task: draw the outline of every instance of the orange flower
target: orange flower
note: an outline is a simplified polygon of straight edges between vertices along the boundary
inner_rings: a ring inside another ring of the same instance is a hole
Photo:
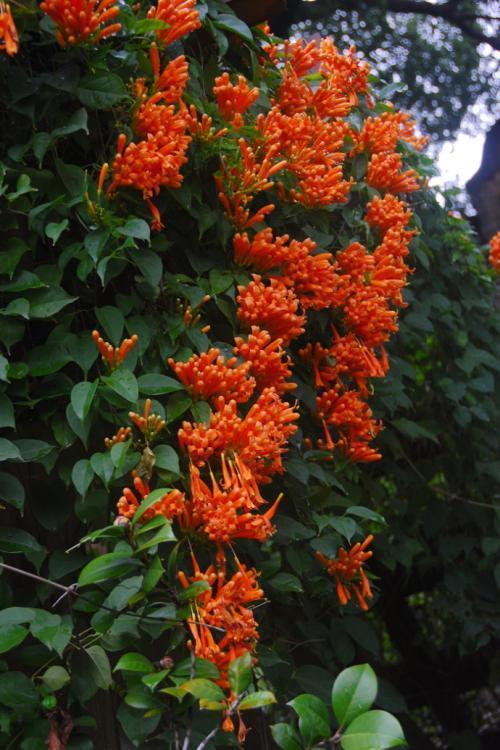
[[[189,645],[197,657],[209,660],[218,668],[221,674],[218,683],[222,688],[229,688],[227,670],[230,662],[239,656],[254,649],[258,636],[257,626],[251,609],[247,606],[263,598],[264,594],[258,585],[258,574],[255,569],[246,567],[236,559],[236,572],[229,578],[225,558],[218,554],[218,569],[212,564],[203,573],[196,559],[192,554],[194,575],[187,577],[183,572],[179,572],[179,580],[184,588],[198,581],[206,581],[210,587],[199,595],[193,607],[193,615],[188,624],[193,640]]]
[[[365,217],[365,221],[372,227],[377,229],[383,234],[389,229],[393,227],[398,227],[403,228],[408,224],[411,217],[411,211],[407,208],[407,204],[389,193],[382,198],[375,196],[367,205],[367,211]]]
[[[370,65],[366,62],[360,62],[355,56],[355,47],[351,46],[347,53],[339,54],[331,38],[327,37],[321,40],[319,47],[320,69],[322,74],[329,77],[338,90],[352,97],[353,105],[357,104],[357,94],[366,94],[368,90],[368,79],[370,72]]]
[[[337,449],[353,462],[364,462],[377,460],[382,456],[368,445],[381,429],[382,425],[373,418],[371,409],[362,399],[360,392],[353,390],[342,391],[341,386],[339,384],[323,392],[316,400],[318,417],[322,420],[325,433],[325,442],[319,440],[319,446],[332,451]],[[337,442],[333,442],[328,426],[333,426],[338,434]]]
[[[369,161],[366,181],[368,185],[382,192],[398,193],[403,192],[412,192],[420,189],[417,179],[418,175],[412,168],[401,173],[402,163],[402,159],[401,155],[396,153],[388,154],[381,154],[375,153]]]
[[[301,306],[305,309],[311,308],[317,310],[329,307],[332,302],[332,295],[337,287],[337,276],[335,268],[332,262],[332,256],[329,252],[315,253],[316,245],[310,238],[301,241],[291,240],[289,247],[289,256],[283,267],[283,274],[281,278],[286,284],[292,287],[300,302]]]
[[[157,135],[148,135],[147,140],[143,140],[138,143],[129,143],[126,147],[126,136],[122,133],[118,139],[117,153],[113,162],[113,181],[108,190],[108,194],[121,187],[131,187],[141,191],[146,199],[159,193],[160,187],[179,188],[182,182],[181,167],[187,160],[185,153],[190,140],[188,136],[179,137],[179,127],[174,127],[167,134],[164,130],[160,129]],[[137,121],[147,127],[151,127],[150,114],[154,120],[159,113],[150,110]]]
[[[129,353],[135,346],[138,340],[138,336],[135,334],[129,339],[125,339],[121,342],[120,346],[115,348],[108,342],[103,339],[97,330],[92,331],[92,337],[103,359],[108,366],[112,370],[116,369],[124,360]]]
[[[142,416],[134,412],[129,412],[129,418],[137,428],[145,437],[147,441],[152,441],[160,431],[164,429],[166,423],[158,414],[150,414],[151,405],[151,401],[148,397],[145,402]]]
[[[138,521],[142,524],[161,514],[170,520],[184,511],[185,497],[183,493],[176,489],[167,493],[153,505],[146,510]],[[120,515],[130,519],[133,518],[141,502],[149,495],[150,491],[149,485],[141,480],[133,471],[133,482],[135,490],[139,496],[139,500],[132,489],[127,487],[123,489],[123,494],[118,501],[117,506],[117,510]]]
[[[255,512],[264,501],[260,495],[255,479],[249,470],[236,458],[234,462],[226,462],[222,456],[223,477],[220,485],[211,473],[211,487],[201,479],[199,470],[195,466],[191,465],[191,496],[192,514],[200,522],[202,531],[219,546],[240,538],[251,539],[263,542],[273,534],[275,530],[271,522],[281,497],[264,513]]]
[[[500,272],[500,231],[498,231],[491,239],[489,244],[490,248],[489,253],[489,261],[492,267],[495,271]]]
[[[126,442],[132,435],[132,427],[120,427],[116,434],[110,438],[105,438],[104,441],[106,449],[111,449],[114,445],[119,443]]]
[[[368,117],[364,122],[361,132],[355,136],[356,144],[356,151],[368,150],[372,153],[387,153],[395,151],[398,140],[403,140],[409,143],[418,150],[424,146],[428,139],[424,137],[420,138],[415,137],[414,132],[415,123],[408,114],[401,112],[386,112],[377,117]]]
[[[12,15],[9,4],[4,2],[4,0],[0,0],[0,50],[10,56],[14,56],[18,52],[19,44],[18,34]]]
[[[331,560],[320,552],[316,552],[316,556],[320,562],[327,570],[328,574],[335,578],[337,586],[337,594],[341,605],[345,606],[351,599],[353,591],[357,598],[361,609],[365,611],[369,608],[365,600],[373,598],[369,581],[363,569],[364,564],[372,555],[372,551],[365,551],[374,538],[369,534],[362,543],[356,543],[347,553],[343,548],[339,549],[336,557]]]
[[[249,376],[250,364],[246,363],[238,365],[235,357],[226,360],[220,353],[219,349],[213,348],[206,353],[199,355],[194,355],[186,362],[176,362],[170,357],[168,363],[190,394],[196,399],[212,400],[222,395],[227,400],[234,400],[239,403],[248,401],[255,387],[255,379]]]
[[[150,58],[153,70],[154,84],[154,88],[157,92],[161,92],[163,100],[167,103],[172,103],[179,100],[184,90],[189,76],[188,63],[185,56],[181,55],[170,61],[162,72],[160,72],[160,56],[156,44],[153,43],[150,48]]]
[[[202,467],[210,458],[219,456],[223,453],[230,456],[236,454],[241,462],[250,470],[257,482],[268,482],[275,472],[283,473],[282,455],[286,450],[287,441],[297,428],[294,423],[299,416],[295,408],[280,399],[275,388],[265,388],[244,418],[238,416],[236,401],[231,401],[227,404],[221,396],[217,401],[216,410],[211,416],[209,425],[184,422],[178,433],[179,444],[188,454],[195,466]]]
[[[151,19],[156,19],[164,22],[168,27],[164,29],[160,29],[155,32],[157,37],[164,45],[168,45],[181,37],[186,35],[201,27],[200,17],[196,8],[196,0],[158,0],[157,7],[151,7],[148,12],[147,17]]]
[[[243,324],[249,327],[256,325],[266,329],[275,338],[281,338],[284,345],[288,345],[291,340],[299,336],[304,332],[305,316],[298,313],[299,301],[292,290],[287,288],[283,282],[272,278],[267,286],[262,282],[260,276],[255,275],[247,287],[239,286],[237,299],[238,307],[238,318]]]
[[[223,136],[228,132],[227,128],[222,128],[216,131],[212,126],[213,120],[205,113],[202,114],[200,119],[196,107],[191,104],[188,109],[185,104],[181,100],[181,109],[187,125],[187,128],[193,137],[209,140],[216,140]]]
[[[259,97],[259,90],[256,86],[251,90],[244,76],[239,75],[237,84],[231,83],[229,73],[225,71],[223,74],[215,78],[215,84],[213,88],[213,92],[216,97],[219,110],[222,117],[227,120],[231,120],[234,126],[238,128],[243,125],[242,115],[246,112]]]
[[[344,311],[346,327],[354,332],[369,348],[375,348],[389,340],[390,334],[398,331],[397,312],[390,309],[388,302],[374,287],[364,286],[356,290],[345,304]]]
[[[104,38],[120,31],[121,23],[108,23],[119,15],[120,10],[116,0],[102,0],[96,5],[97,0],[44,0],[40,4],[41,9],[51,17],[57,27],[57,40],[61,46],[89,43],[96,44]]]
[[[247,233],[242,234],[238,233],[233,237],[233,246],[234,256],[237,263],[242,266],[249,266],[259,272],[264,272],[275,269],[283,264],[289,256],[289,249],[287,245],[289,239],[288,235],[274,237],[271,227],[267,227],[260,231],[250,240]]]
[[[235,341],[234,353],[249,363],[251,373],[255,379],[258,389],[262,390],[267,387],[274,387],[279,394],[296,388],[296,383],[288,382],[291,377],[291,361],[283,349],[281,339],[272,340],[270,333],[256,326],[251,326],[251,332],[246,339],[236,336]]]

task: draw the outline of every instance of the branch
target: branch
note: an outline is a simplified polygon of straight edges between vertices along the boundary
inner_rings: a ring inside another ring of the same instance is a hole
[[[425,0],[387,0],[387,9],[395,13],[416,14],[430,16],[444,19],[461,30],[465,34],[477,41],[491,45],[495,50],[500,50],[500,37],[490,36],[484,33],[470,24],[468,20],[472,20],[470,16],[463,16],[456,12],[455,6],[457,3],[449,2],[442,4],[434,4]],[[478,18],[481,16],[477,16],[473,18]]]

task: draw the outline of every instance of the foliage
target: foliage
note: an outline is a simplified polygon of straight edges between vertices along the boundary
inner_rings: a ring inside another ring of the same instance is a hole
[[[413,112],[424,130],[438,140],[449,139],[457,132],[466,114],[469,126],[477,132],[477,108],[471,107],[481,101],[481,109],[494,112],[498,93],[493,81],[495,62],[478,49],[479,39],[470,36],[446,15],[451,3],[435,4],[417,1],[413,3],[383,2],[373,3],[317,0],[313,2],[292,2],[290,12],[277,22],[281,33],[293,23],[292,29],[307,37],[316,32],[333,34],[340,45],[347,46],[354,43],[387,80],[401,83],[404,88],[398,96],[398,102]],[[469,2],[456,9],[457,15],[463,14],[467,22],[479,32],[478,23],[489,25],[492,44],[499,44],[491,33],[495,26],[494,20],[473,22],[474,17],[495,15],[488,3]]]
[[[496,405],[491,387],[495,318],[491,313],[492,281],[463,224],[443,214],[428,191],[412,194],[432,169],[409,122],[380,100],[391,93],[356,60],[325,46],[327,56],[348,78],[317,75],[300,42],[291,64],[304,68],[335,113],[313,120],[314,147],[285,154],[267,146],[279,129],[265,131],[274,97],[293,112],[313,90],[298,86],[289,68],[288,88],[273,58],[284,51],[263,29],[251,30],[223,4],[200,5],[201,30],[190,3],[161,3],[148,18],[125,5],[118,16],[122,29],[96,46],[57,46],[54,24],[33,11],[15,17],[22,39],[17,57],[0,59],[3,103],[1,299],[0,496],[3,507],[1,601],[0,745],[36,748],[118,747],[120,731],[137,747],[236,746],[251,725],[247,744],[260,747],[271,726],[278,747],[309,747],[335,734],[344,750],[396,746],[405,742],[397,720],[385,712],[405,709],[401,699],[365,665],[342,671],[349,663],[380,657],[378,634],[392,637],[398,614],[384,614],[393,590],[404,599],[414,570],[419,581],[445,555],[453,552],[474,520],[475,576],[492,584],[489,560],[499,549],[481,538],[493,514],[485,493],[495,469],[495,445],[485,440],[485,412],[495,425]],[[370,445],[380,426],[371,413],[373,378],[388,374],[382,346],[393,330],[407,271],[405,257],[410,239],[420,266],[391,377],[376,388],[380,415],[393,423]],[[350,324],[357,332],[364,367],[339,373],[330,357],[312,364],[308,343],[330,348],[347,338]],[[443,525],[457,509],[444,500],[464,491],[487,507],[463,505],[450,548],[440,548],[439,523],[429,528],[427,514],[444,507]],[[444,563],[426,604],[455,638],[461,613],[444,606],[450,573]],[[230,397],[238,451],[216,452],[212,432]],[[435,391],[447,416],[450,402],[459,406],[439,457],[423,450],[437,440]],[[380,225],[379,198],[389,187],[410,192],[420,220],[398,199],[382,205],[398,226]],[[332,382],[354,396],[343,422],[328,401],[338,395]],[[246,325],[257,311],[274,331],[250,341]],[[425,481],[425,494],[403,460],[413,439],[420,450],[412,460]],[[356,315],[366,289],[376,301],[362,328]],[[181,29],[190,75],[175,46],[161,47]],[[364,569],[371,532],[377,534],[375,562]],[[476,368],[475,380],[457,392],[459,379]],[[335,283],[351,283],[341,305]],[[481,444],[467,467],[471,437]],[[413,528],[425,539],[423,554],[415,545]],[[265,305],[249,294],[263,284]],[[249,354],[265,349],[264,368]],[[262,399],[270,372],[275,392]],[[487,635],[486,604],[478,628]],[[358,614],[371,603],[376,605],[365,619]],[[457,550],[453,562],[470,565]],[[383,444],[384,460],[372,464]]]

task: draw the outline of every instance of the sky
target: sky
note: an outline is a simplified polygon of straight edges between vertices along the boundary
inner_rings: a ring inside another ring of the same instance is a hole
[[[485,138],[484,134],[472,136],[462,132],[457,135],[455,140],[447,142],[443,145],[437,158],[437,164],[441,176],[434,181],[442,186],[451,183],[464,189],[465,184],[480,167]]]

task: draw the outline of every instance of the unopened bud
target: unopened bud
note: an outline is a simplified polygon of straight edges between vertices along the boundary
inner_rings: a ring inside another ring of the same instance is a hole
[[[160,665],[163,669],[167,670],[172,668],[174,664],[174,660],[169,656],[165,656],[160,660]]]
[[[127,517],[120,515],[115,518],[113,525],[116,526],[127,527],[130,525],[130,521]]]

